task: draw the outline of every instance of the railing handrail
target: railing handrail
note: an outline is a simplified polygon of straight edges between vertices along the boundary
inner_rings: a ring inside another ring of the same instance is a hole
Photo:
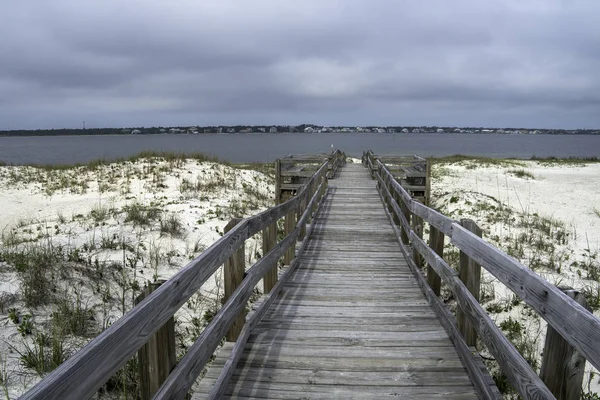
[[[403,229],[407,234],[412,244],[441,278],[454,292],[461,306],[469,311],[466,314],[517,390],[526,398],[530,398],[532,389],[540,395],[554,397],[551,393],[507,339],[456,275],[455,271],[424,242],[414,231],[402,211],[401,206],[390,193],[390,189],[394,191],[405,207],[413,213],[450,238],[451,242],[474,261],[480,264],[541,315],[557,332],[586,358],[591,364],[600,370],[600,320],[573,299],[508,255],[466,229],[456,221],[412,199],[408,192],[398,183],[385,164],[375,158],[371,150],[363,154],[363,161],[371,170],[372,175],[377,178]]]
[[[189,263],[136,306],[53,371],[20,398],[25,399],[46,399],[50,398],[71,399],[89,398],[146,343],[149,339],[201,286],[247,239],[291,212],[298,209],[309,193],[308,187],[314,187],[318,179],[325,181],[329,163],[325,161],[305,184],[296,196],[276,206],[243,220],[196,258]],[[275,260],[283,248],[287,249],[298,236],[297,228],[250,269],[259,270],[256,266],[264,266]],[[236,314],[232,314],[232,319],[220,323],[227,325],[231,323]],[[238,297],[232,296],[238,300],[243,296],[236,291]],[[261,268],[262,274],[258,279],[263,276],[267,269]],[[311,209],[307,208],[304,215]],[[205,330],[211,328],[210,324]]]

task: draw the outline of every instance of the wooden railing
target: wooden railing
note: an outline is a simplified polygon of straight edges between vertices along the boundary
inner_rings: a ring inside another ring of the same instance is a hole
[[[261,213],[228,226],[228,232],[198,257],[161,285],[131,310],[22,396],[23,399],[85,399],[90,397],[150,339],[201,286],[225,263],[228,278],[225,303],[173,370],[153,397],[163,399],[183,399],[209,360],[219,343],[229,330],[228,340],[237,340],[233,354],[215,388],[217,395],[229,378],[251,330],[264,314],[295,266],[294,251],[297,241],[309,235],[312,227],[306,225],[311,221],[327,192],[327,176],[330,164],[325,160],[291,199]],[[244,243],[250,237],[263,230],[263,256],[251,267],[244,272],[243,254]],[[259,307],[244,323],[243,310],[256,285],[264,276],[266,298]],[[286,231],[286,236],[277,243],[277,221],[285,216],[294,223]],[[289,267],[278,282],[277,262],[285,254],[292,255],[287,260]]]
[[[306,182],[310,178],[323,162],[327,161],[328,167],[327,178],[330,179],[336,176],[340,167],[346,163],[346,154],[338,149],[328,154],[306,155],[307,154],[289,155],[275,161],[275,197],[277,203],[281,202],[294,195]]]
[[[405,190],[415,198],[419,199],[424,204],[429,205],[430,193],[430,161],[417,155],[406,156],[374,154],[370,149],[363,153],[362,160],[363,164],[370,162],[373,167],[377,160],[386,165],[388,169]]]
[[[485,377],[471,356],[475,342],[475,331],[493,355],[513,386],[524,399],[578,399],[580,395],[585,359],[600,370],[600,320],[588,311],[572,290],[563,291],[548,282],[514,259],[481,238],[481,232],[470,220],[456,221],[424,205],[411,197],[407,191],[396,181],[384,163],[374,158],[369,151],[362,160],[378,182],[378,188],[398,240],[411,268],[428,299],[436,311],[454,343],[477,390],[483,398],[496,398],[499,394],[487,384]],[[479,303],[479,264],[485,268],[548,322],[548,327],[540,378],[533,370],[493,321]],[[445,235],[462,253],[459,273],[450,267],[443,258],[443,244]],[[460,308],[457,318],[458,325],[439,298],[441,281],[452,291]],[[429,245],[423,239],[423,222],[428,222],[430,228]],[[427,264],[427,278],[423,276],[420,268],[424,260]]]

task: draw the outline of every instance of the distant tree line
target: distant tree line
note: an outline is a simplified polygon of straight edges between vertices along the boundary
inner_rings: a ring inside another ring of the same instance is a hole
[[[0,136],[54,136],[77,135],[110,135],[143,134],[188,133],[255,133],[268,132],[274,127],[277,133],[288,132],[304,132],[308,127],[318,130],[323,129],[323,125],[307,124],[293,125],[259,125],[253,126],[245,125],[223,126],[204,126],[154,127],[101,128],[73,129],[49,129],[27,130],[0,130]],[[533,128],[497,128],[475,127],[427,126],[363,126],[362,128],[374,131],[380,127],[388,131],[402,132],[403,128],[411,132],[416,129],[422,133],[435,132],[440,128],[445,132],[453,132],[458,129],[467,132],[481,132],[485,130],[496,131],[500,129],[508,132],[513,131],[531,131]],[[561,129],[537,129],[536,132],[540,134],[600,134],[600,130],[582,129],[569,130]],[[330,131],[340,131],[345,128],[356,129],[352,126],[327,126]]]

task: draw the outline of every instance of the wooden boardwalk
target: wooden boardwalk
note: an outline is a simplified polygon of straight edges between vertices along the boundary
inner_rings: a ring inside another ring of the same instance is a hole
[[[359,164],[350,164],[342,169],[339,178],[330,181],[330,192],[316,219],[315,228],[300,259],[300,264],[265,316],[252,333],[226,393],[228,398],[314,399],[349,398],[472,399],[477,396],[453,345],[422,293],[404,259],[368,170]],[[232,344],[227,343],[221,350],[192,398],[199,399],[207,396],[229,354]]]

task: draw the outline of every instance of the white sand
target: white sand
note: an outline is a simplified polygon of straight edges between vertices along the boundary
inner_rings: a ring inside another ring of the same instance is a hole
[[[80,249],[82,255],[105,264],[125,261],[123,250],[101,249],[101,243],[114,239],[136,247],[141,256],[134,269],[127,269],[128,279],[138,281],[140,285],[155,278],[166,279],[221,236],[229,214],[243,206],[245,215],[251,215],[269,206],[273,195],[273,179],[255,171],[240,170],[216,164],[190,161],[175,166],[165,162],[140,161],[100,167],[97,171],[82,170],[51,173],[23,167],[0,167],[0,227],[4,247],[7,240],[40,238],[38,242],[51,241],[71,249]],[[535,271],[553,283],[567,284],[577,289],[598,289],[598,282],[587,279],[587,272],[573,262],[591,262],[590,255],[597,254],[600,247],[600,218],[594,210],[600,210],[600,163],[581,166],[547,166],[532,162],[522,162],[520,166],[479,166],[471,169],[464,163],[434,166],[434,174],[443,175],[432,181],[432,190],[436,205],[456,218],[473,218],[484,229],[484,237],[501,247],[524,230],[511,221],[485,221],[489,211],[476,204],[501,205],[516,215],[538,215],[562,221],[569,238],[565,244],[556,244],[555,255],[561,262],[561,272],[540,268]],[[23,341],[32,342],[30,337],[22,338],[8,316],[8,307],[17,308],[22,314],[32,313],[36,327],[49,319],[50,308],[27,309],[22,302],[20,282],[15,272],[0,264],[0,298],[15,298],[0,316],[0,369],[8,372],[9,380],[6,386],[11,399],[19,395],[39,380],[35,373],[25,370],[20,364],[18,355],[8,347],[8,343],[21,350]],[[158,206],[164,216],[177,215],[186,230],[181,237],[161,236],[157,221],[149,227],[137,227],[125,222],[124,207],[135,203]],[[205,286],[177,315],[181,323],[177,328],[185,345],[191,343],[193,323],[210,304],[221,285],[217,276]],[[511,317],[523,325],[539,356],[544,339],[545,323],[529,315],[522,302],[506,311],[492,312],[492,316],[499,324]],[[82,296],[96,309],[100,322],[111,323],[121,315],[121,309],[113,303],[105,305],[94,290],[85,284],[79,288]],[[489,274],[484,274],[484,290],[494,298],[482,301],[484,307],[495,304],[503,306],[511,302],[511,292]],[[208,191],[181,190],[184,179],[191,184],[198,182],[233,182]],[[117,210],[100,223],[95,224],[89,212],[95,210]],[[534,179],[520,178],[506,172],[515,168],[532,172]],[[246,252],[250,259],[260,250],[257,242],[249,239]],[[526,247],[521,261],[527,266],[535,254],[535,250]],[[71,189],[56,189],[59,181],[69,178]],[[89,182],[87,189],[81,194],[81,182]],[[30,176],[23,181],[14,178],[23,174]],[[152,261],[152,253],[160,256]],[[101,193],[99,187],[108,184]],[[83,279],[78,274],[73,281]]]
[[[125,265],[126,279],[142,287],[148,280],[167,279],[219,238],[231,217],[252,215],[272,205],[274,180],[258,171],[238,169],[214,163],[191,160],[172,163],[166,161],[140,160],[103,166],[93,171],[84,168],[49,172],[28,167],[0,167],[0,227],[3,249],[24,248],[32,244],[27,242],[12,246],[12,242],[24,240],[43,245],[64,246],[67,252],[79,250],[81,258],[105,266],[115,262]],[[0,262],[0,299],[8,299],[4,312],[0,313],[0,372],[7,371],[9,380],[5,386],[11,399],[17,397],[40,379],[36,374],[22,367],[18,355],[10,346],[22,352],[25,344],[33,342],[33,335],[22,336],[17,332],[18,325],[8,319],[9,308],[15,308],[21,315],[32,314],[35,330],[43,330],[43,325],[49,321],[52,307],[27,308],[23,301],[21,283],[15,271]],[[123,290],[114,281],[114,274],[98,285],[79,273],[75,272],[59,284],[59,291],[67,291],[72,298],[77,291],[87,306],[94,308],[100,325],[107,326],[122,315],[118,293]],[[219,271],[177,314],[179,341],[188,347],[194,340],[194,323],[215,300],[216,292],[223,293]],[[163,221],[173,216],[181,223],[182,231],[180,235],[161,234],[159,220],[145,226],[135,226],[126,220],[125,208],[135,204],[160,209]],[[249,267],[261,249],[255,237],[245,242]],[[134,291],[128,290],[126,294],[127,310],[131,307]],[[108,302],[102,300],[101,291],[112,294],[113,300]],[[94,221],[93,212],[106,215]],[[72,350],[84,344],[86,340],[79,340]],[[129,248],[124,252],[122,242]],[[193,188],[199,181],[201,188]],[[84,191],[82,182],[88,182]]]
[[[484,238],[508,252],[510,243],[520,242],[524,248],[521,256],[510,253],[527,266],[535,267],[535,272],[555,285],[569,286],[581,291],[591,291],[598,294],[599,282],[589,278],[588,270],[581,265],[591,265],[599,269],[600,231],[600,164],[596,163],[585,165],[551,165],[530,161],[518,161],[519,165],[507,166],[482,166],[469,162],[433,166],[433,174],[440,177],[432,180],[432,196],[435,206],[448,213],[454,218],[472,218],[483,228]],[[524,343],[531,343],[534,358],[540,362],[545,338],[546,322],[536,317],[521,303],[510,307],[514,294],[489,273],[483,272],[483,292],[494,299],[482,300],[484,308],[488,307],[493,319],[499,324],[510,318],[520,323],[524,329]],[[554,220],[560,226],[554,230],[564,232],[565,243],[560,243],[540,232],[533,233],[544,243],[553,243],[554,252],[542,251],[518,238],[528,230],[518,225],[519,220],[533,221],[536,215]],[[511,218],[487,219],[490,205],[506,208]],[[514,170],[524,170],[532,174],[533,178],[515,176]],[[600,392],[597,374],[591,385],[594,392]],[[503,311],[493,310],[494,304],[508,309]],[[555,268],[536,266],[538,261]],[[588,373],[594,369],[588,363],[586,369]],[[600,317],[600,312],[596,310],[595,315]],[[587,373],[584,382],[589,378]]]

